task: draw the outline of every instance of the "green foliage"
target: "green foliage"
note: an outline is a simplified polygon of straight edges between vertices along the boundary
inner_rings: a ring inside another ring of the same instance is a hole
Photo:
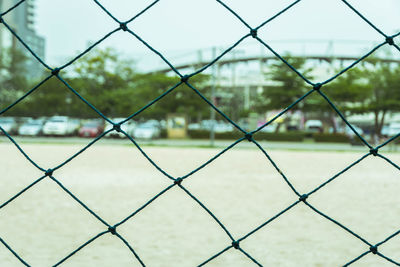
[[[117,52],[111,49],[100,50],[96,49],[77,61],[68,69],[61,71],[61,77],[83,97],[108,117],[126,117],[136,112],[181,81],[176,77],[171,77],[162,73],[143,74],[134,70],[132,61],[121,57]],[[55,77],[52,78],[40,86],[37,90],[24,100],[24,104],[15,106],[9,114],[20,116],[39,116],[66,115],[74,117],[87,118],[97,117],[99,116],[78,98],[65,84]],[[184,113],[192,120],[209,114],[209,106],[190,88],[185,84],[183,84],[139,115],[141,119],[166,119],[167,113]],[[21,96],[21,92],[26,91],[27,80],[18,76],[24,71],[15,69],[24,67],[22,61],[18,64],[14,63],[0,70],[14,75],[0,84],[8,90],[1,90],[2,93],[13,92],[13,97],[0,97],[3,107],[11,103]],[[188,81],[206,96],[208,96],[207,75],[197,75]]]
[[[291,104],[307,92],[307,88],[304,80],[299,75],[289,68],[286,64],[279,60],[276,60],[270,67],[270,71],[266,74],[268,79],[273,81],[275,85],[269,87],[263,92],[258,106],[258,110],[264,112],[270,110],[277,110],[285,108]],[[285,58],[287,62],[300,72],[306,77],[309,78],[310,69],[305,67],[306,60],[305,58],[286,56]],[[298,105],[293,109],[299,109],[302,105]]]
[[[344,134],[336,133],[328,134],[330,133],[316,133],[312,135],[315,142],[322,142],[341,143],[349,143],[350,140],[348,136]]]
[[[128,109],[131,101],[133,79],[136,75],[132,68],[133,62],[120,58],[116,51],[109,49],[101,50],[97,49],[76,62],[73,66],[68,78],[67,82],[95,107],[108,116],[114,117],[121,116],[124,110]],[[87,113],[82,116],[89,116]]]
[[[215,133],[215,139],[222,140],[233,140],[238,139],[244,136],[245,135],[237,131],[233,131],[231,132],[223,132]],[[210,137],[210,131],[208,130],[188,130],[188,136],[193,139],[209,139]]]
[[[375,134],[380,135],[382,128],[385,123],[386,115],[390,112],[395,112],[400,110],[400,66],[382,62],[378,60],[370,59],[363,64],[362,66],[348,71],[328,85],[323,90],[341,111],[349,112],[351,114],[359,114],[373,112],[375,117],[374,123],[374,128]]]
[[[69,82],[73,88],[77,88],[78,92],[102,112],[108,116],[113,117],[126,117],[136,112],[179,82],[178,78],[168,76],[162,73],[155,73],[145,74],[134,71],[133,64],[131,60],[122,59],[116,52],[110,49],[95,51],[88,56],[78,61],[74,68]],[[141,118],[165,119],[168,113],[182,113],[187,114],[189,118],[193,118],[200,113],[205,112],[209,109],[206,103],[202,100],[186,85],[181,85],[165,97],[153,105],[140,115]],[[202,93],[207,94],[206,89],[204,84],[207,78],[205,75],[199,75],[190,79],[190,83],[200,89],[203,88]]]
[[[177,113],[186,114],[191,122],[200,117],[204,117],[209,115],[209,105],[196,94],[190,87],[185,84],[182,84],[162,99],[153,105],[140,116],[165,120],[167,113]],[[149,102],[162,94],[179,82],[179,78],[166,76],[165,74],[159,73],[153,73],[151,74],[140,74],[137,79],[137,82],[133,96],[136,101],[141,101],[135,103],[137,110],[145,105]],[[204,95],[209,96],[210,87],[206,84],[208,77],[204,75],[197,75],[188,81],[192,85]]]
[[[25,74],[26,72],[26,57],[19,49],[12,47],[10,48],[0,50],[0,108],[3,108],[9,105],[20,97],[22,96],[23,92],[28,91],[28,87],[29,85]]]
[[[302,132],[291,132],[277,133],[273,133],[259,132],[254,135],[254,138],[257,140],[277,141],[299,142],[305,141],[304,140],[306,136],[306,133]]]
[[[364,89],[363,85],[359,83],[360,79],[363,75],[363,71],[356,68],[351,70],[340,76],[333,81],[323,86],[321,90],[328,96],[341,111],[354,111],[354,103],[359,103],[363,101],[368,98],[368,92]],[[332,114],[335,114],[334,110],[330,107],[325,99],[321,95],[314,93],[308,97],[305,103],[305,110],[310,111],[324,112],[328,112]]]
[[[261,141],[280,141],[299,142],[303,141],[305,137],[305,133],[301,132],[272,133],[259,132],[254,135],[254,139]],[[236,140],[240,138],[244,137],[244,134],[238,131],[234,131],[230,132],[225,132],[215,133],[215,139],[220,140]],[[210,139],[210,131],[206,130],[188,130],[188,134],[190,138],[195,139]]]

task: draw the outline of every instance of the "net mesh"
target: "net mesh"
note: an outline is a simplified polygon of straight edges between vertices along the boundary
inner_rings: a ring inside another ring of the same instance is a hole
[[[7,131],[0,127],[1,132],[9,139],[31,164],[32,164],[44,174],[0,206],[0,210],[30,189],[46,179],[52,180],[85,209],[104,225],[104,230],[84,243],[53,265],[57,267],[72,257],[79,251],[103,235],[110,234],[121,240],[129,249],[136,261],[145,267],[145,263],[132,245],[118,231],[118,227],[134,217],[159,197],[174,187],[178,187],[203,208],[209,215],[224,231],[231,241],[226,247],[214,253],[197,266],[203,266],[231,249],[237,250],[251,260],[255,265],[263,266],[258,260],[240,246],[241,242],[279,218],[292,208],[298,205],[305,205],[313,211],[328,220],[366,245],[367,249],[360,255],[343,263],[346,267],[371,253],[395,265],[400,265],[400,263],[381,253],[379,247],[388,242],[400,233],[400,230],[394,233],[378,243],[372,243],[346,226],[310,204],[307,200],[315,194],[322,188],[329,185],[333,180],[337,179],[344,173],[365,159],[371,157],[378,157],[383,159],[391,165],[400,170],[400,167],[380,152],[381,148],[394,141],[400,134],[395,135],[378,146],[374,146],[365,140],[323,91],[323,87],[364,60],[383,46],[391,46],[400,52],[400,48],[394,41],[400,34],[387,35],[370,21],[346,0],[341,1],[367,24],[382,36],[382,42],[368,52],[333,76],[324,81],[315,83],[306,78],[300,71],[295,68],[282,56],[258,36],[258,30],[298,4],[300,0],[295,1],[273,16],[256,27],[252,27],[235,11],[222,1],[216,1],[227,10],[227,14],[235,17],[248,28],[248,33],[204,66],[190,74],[184,75],[165,58],[162,54],[129,28],[129,24],[157,4],[160,0],[155,1],[129,20],[121,21],[96,0],[92,1],[115,21],[115,29],[93,44],[73,59],[63,65],[56,68],[49,67],[28,45],[24,40],[24,36],[19,36],[10,26],[4,16],[13,11],[27,0],[22,0],[0,15],[1,27],[5,27],[30,53],[41,64],[48,70],[48,76],[12,104],[0,111],[0,115],[4,114],[32,93],[37,90],[52,77],[56,77],[61,82],[84,103],[94,111],[103,119],[114,126],[94,139],[78,152],[60,164],[49,169],[39,166],[19,145]],[[307,98],[310,94],[318,94],[324,98],[329,105],[365,146],[365,154],[357,160],[309,192],[299,192],[257,140],[257,133]],[[160,167],[148,156],[135,139],[125,132],[121,126],[139,114],[183,84],[204,100],[207,104],[244,135],[199,167],[180,177],[173,177]],[[195,87],[191,83],[191,78],[205,71],[245,40],[250,38],[256,40],[271,52],[290,69],[303,79],[309,88],[308,92],[299,98],[263,125],[252,131],[246,131],[217,107]],[[136,39],[164,61],[176,75],[180,76],[180,81],[143,107],[122,121],[116,122],[107,117],[81,95],[78,89],[73,88],[63,77],[63,70],[79,59],[112,35],[122,31]],[[185,186],[185,180],[190,178],[193,174],[205,167],[226,152],[242,142],[251,142],[263,153],[298,199],[286,208],[243,236],[235,239],[222,221],[194,195]],[[98,215],[67,188],[57,179],[57,172],[69,162],[84,152],[106,135],[114,131],[124,134],[153,166],[171,181],[170,185],[150,199],[142,206],[117,223],[112,225]],[[23,265],[30,266],[28,262],[5,240],[0,237],[0,241]]]

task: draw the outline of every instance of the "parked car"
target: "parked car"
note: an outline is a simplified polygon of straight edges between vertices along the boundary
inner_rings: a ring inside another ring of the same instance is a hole
[[[143,139],[150,139],[159,138],[161,133],[160,129],[152,124],[146,123],[144,123],[139,125],[133,130],[133,134],[134,138]]]
[[[233,131],[234,129],[233,125],[229,123],[223,122],[219,122],[214,125],[214,130],[216,133],[229,132]]]
[[[135,128],[136,122],[135,122],[131,120],[126,122],[121,125],[121,129],[127,133],[127,134],[132,135],[133,133],[133,129]],[[110,137],[125,138],[126,136],[122,132],[112,131],[106,135],[106,137]],[[113,118],[112,121],[117,123],[122,121],[126,118]],[[109,123],[108,123],[104,131],[107,131],[113,128],[113,125]]]
[[[191,130],[199,130],[201,129],[201,125],[198,123],[192,123],[188,124],[188,129]]]
[[[273,133],[276,132],[276,127],[277,129],[278,124],[273,122],[261,129],[261,132]],[[257,127],[260,127],[264,125],[264,123],[258,123]]]
[[[204,120],[200,122],[200,125],[201,129],[206,130],[210,130],[212,126],[212,125],[216,125],[217,123],[217,121],[215,120]]]
[[[68,127],[69,127],[68,132],[72,133],[70,134],[73,135],[77,135],[79,131],[79,130],[81,127],[81,120],[79,119],[73,118],[69,118],[69,122]]]
[[[83,124],[83,125],[79,130],[79,136],[82,137],[96,137],[103,133],[104,129],[104,122],[101,120],[90,120]]]
[[[352,137],[356,135],[352,130],[350,127],[346,126],[345,130],[344,131],[347,136]],[[365,134],[364,133],[364,131],[359,127],[355,125],[352,125],[353,128],[361,135]]]
[[[9,117],[0,117],[0,125],[4,130],[5,131],[9,134],[13,134],[17,133],[18,127],[17,120],[16,122],[15,118]],[[1,130],[0,133],[3,133]]]
[[[400,133],[400,123],[398,122],[392,122],[394,123],[390,123],[390,124],[383,127],[381,133],[383,136],[390,137],[394,136]]]
[[[43,134],[46,135],[55,135],[62,136],[71,135],[75,133],[78,126],[76,121],[72,121],[71,119],[66,116],[53,116],[44,124],[43,129]]]
[[[234,129],[232,124],[224,121],[210,120],[204,120],[200,122],[199,129],[202,129],[210,131],[211,129],[215,130],[213,131],[219,133],[224,132],[229,132],[234,130],[232,129]],[[193,126],[193,125],[191,125],[189,129],[194,127]]]
[[[307,120],[305,124],[305,130],[306,132],[317,133],[322,133],[323,131],[323,125],[321,121],[319,120]]]
[[[41,134],[42,134],[42,130],[44,125],[44,120],[42,119],[31,119],[21,125],[18,130],[18,134],[21,135],[37,136]]]

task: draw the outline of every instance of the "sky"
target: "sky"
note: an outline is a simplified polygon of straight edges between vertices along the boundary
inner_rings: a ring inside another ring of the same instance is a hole
[[[161,53],[174,64],[192,61],[199,56],[198,50],[203,49],[203,59],[211,57],[211,47],[217,47],[219,51],[231,45],[248,33],[248,29],[224,7],[215,0],[161,0],[149,10],[132,22],[128,24],[129,28]],[[302,0],[291,9],[260,29],[258,36],[268,43],[279,53],[290,52],[294,54],[303,53],[308,54],[325,52],[330,49],[337,54],[348,53],[361,56],[375,45],[385,39],[339,0]],[[61,65],[118,26],[93,0],[36,0],[36,31],[46,38],[46,62],[55,65]],[[400,0],[349,0],[350,3],[386,34],[391,35],[400,31]],[[128,33],[120,31],[114,34],[101,44],[100,48],[113,47],[126,57],[136,60],[139,69],[147,70],[163,68],[167,66],[152,52]],[[288,0],[225,0],[225,4],[234,10],[252,27],[257,26],[293,2]],[[133,17],[152,2],[148,0],[99,0],[114,16],[123,21]],[[257,53],[266,53],[254,39],[249,38],[238,47],[244,55],[250,50]],[[332,40],[335,44],[333,48],[328,45]]]

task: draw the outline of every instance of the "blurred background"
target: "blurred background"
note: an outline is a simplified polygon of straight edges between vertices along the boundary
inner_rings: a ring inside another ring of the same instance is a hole
[[[71,91],[70,86],[113,121],[120,122],[178,83],[180,79],[165,62],[135,37],[119,30],[61,72],[64,83],[53,77],[20,103],[0,116],[0,124],[11,135],[95,137],[111,128],[111,124],[104,121]],[[258,31],[258,36],[311,82],[324,82],[385,41],[382,36],[340,1],[325,1],[307,0],[297,4]],[[213,65],[191,79],[190,83],[219,109],[247,132],[262,126],[312,88],[269,50],[255,39],[247,38]],[[181,73],[190,74],[205,66],[248,33],[248,29],[224,7],[216,1],[169,1],[159,2],[128,24],[129,29],[158,51]],[[29,0],[4,16],[5,20],[41,60],[53,68],[63,66],[119,26],[102,10],[101,6],[91,1]],[[347,118],[357,132],[371,142],[378,143],[400,131],[400,53],[385,44],[360,64],[323,87],[323,91]],[[217,113],[190,88],[183,84],[159,101],[124,124],[126,132],[133,137],[148,140],[161,138],[190,139],[238,139],[241,134],[234,126]],[[259,132],[258,139],[274,141],[360,143],[353,132],[320,95],[314,93]],[[0,65],[1,79],[0,108],[5,109],[50,74],[5,27],[0,27],[1,60]],[[400,10],[400,2],[393,0],[380,1],[350,1],[357,9],[389,36],[399,31],[395,18]],[[259,25],[293,2],[289,1],[229,1],[229,7],[236,12],[252,27]],[[129,20],[153,2],[144,0],[138,3],[120,0],[98,2],[121,21]],[[2,12],[16,4],[17,0],[5,0],[0,3]],[[123,134],[112,132],[107,137],[125,138]]]

